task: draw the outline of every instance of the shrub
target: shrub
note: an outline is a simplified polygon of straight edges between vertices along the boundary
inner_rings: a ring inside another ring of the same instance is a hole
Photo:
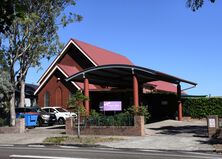
[[[188,98],[187,100],[186,98],[183,104],[183,113],[184,115],[188,115],[192,117],[193,118],[203,118],[209,115],[217,115],[222,116],[222,98]]]
[[[130,112],[124,112],[116,114],[113,116],[106,116],[102,114],[98,113],[93,110],[91,112],[91,116],[90,116],[88,121],[91,126],[95,125],[96,126],[132,126],[133,124],[133,116],[128,113]]]
[[[138,111],[137,108],[134,106],[130,106],[132,107],[129,107],[127,111],[131,114],[133,115],[144,116],[146,123],[148,121],[151,116],[148,110],[148,106],[138,106]]]

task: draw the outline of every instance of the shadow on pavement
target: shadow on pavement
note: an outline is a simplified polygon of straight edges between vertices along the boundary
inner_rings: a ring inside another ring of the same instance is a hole
[[[222,144],[222,139],[214,138],[210,138],[209,140],[205,141],[198,140],[198,142],[199,142],[203,144],[207,144],[210,145],[208,144],[213,145],[218,144]]]
[[[157,133],[157,134],[161,134],[172,135],[180,134],[184,133],[193,134],[193,137],[208,137],[207,134],[207,127],[205,126],[191,126],[187,125],[189,126],[165,126],[158,128],[150,128],[148,129],[160,131],[158,132]]]

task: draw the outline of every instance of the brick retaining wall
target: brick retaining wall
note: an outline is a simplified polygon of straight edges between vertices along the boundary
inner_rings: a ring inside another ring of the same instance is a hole
[[[81,128],[81,131],[80,131],[82,135],[106,135],[125,136],[143,136],[145,135],[144,124],[144,117],[142,116],[135,116],[134,119],[134,126],[92,126]],[[74,123],[73,118],[70,118],[66,119],[66,134],[71,135],[77,135],[77,128]]]

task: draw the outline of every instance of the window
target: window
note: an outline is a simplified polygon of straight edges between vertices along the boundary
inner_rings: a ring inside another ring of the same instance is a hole
[[[49,92],[46,92],[44,95],[44,107],[46,107],[50,105],[50,96]]]
[[[55,109],[53,108],[49,108],[49,112],[50,112],[54,113],[55,111]]]
[[[62,108],[57,108],[55,109],[59,112],[68,112],[68,111]]]
[[[50,108],[43,108],[44,111],[49,112],[50,112],[49,109]]]

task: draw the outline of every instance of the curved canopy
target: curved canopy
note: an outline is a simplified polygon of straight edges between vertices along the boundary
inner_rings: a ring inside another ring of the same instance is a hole
[[[133,82],[131,81],[133,80],[132,75],[134,74],[137,78],[139,83],[142,84],[147,82],[156,81],[164,81],[176,84],[178,84],[182,82],[196,86],[198,84],[193,82],[189,81],[173,76],[157,71],[150,69],[138,66],[121,64],[114,64],[110,65],[102,65],[86,69],[75,74],[66,79],[66,81],[84,82],[84,78],[87,78],[91,84],[96,84],[105,86],[120,87],[126,87],[131,86]]]

